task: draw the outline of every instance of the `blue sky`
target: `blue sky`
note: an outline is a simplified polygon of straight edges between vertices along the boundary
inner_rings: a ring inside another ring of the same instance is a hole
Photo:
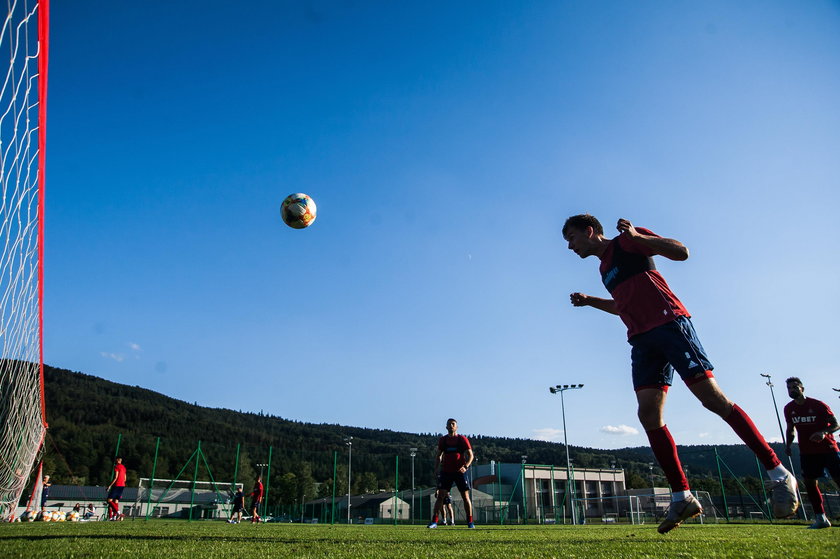
[[[585,383],[565,399],[570,444],[606,448],[647,445],[635,415],[624,329],[617,317],[568,304],[573,290],[604,296],[595,259],[582,260],[566,249],[559,230],[567,215],[595,213],[611,233],[619,217],[682,241],[692,250],[689,261],[657,263],[690,312],[725,392],[749,412],[767,438],[780,437],[768,390],[759,374],[772,373],[780,405],[787,401],[782,380],[793,373],[803,378],[809,395],[838,404],[831,387],[840,387],[836,290],[840,280],[836,234],[840,178],[840,5],[836,2],[251,2],[232,8],[230,2],[65,2],[52,5],[48,150],[45,362],[204,405],[270,413],[289,419],[420,432],[442,432],[446,417],[455,416],[463,433],[562,440],[560,402],[547,388],[556,383]],[[666,419],[679,444],[735,443],[735,435],[677,384],[670,393]],[[279,220],[280,202],[291,192],[306,192],[318,202],[319,218],[309,230],[291,230]]]

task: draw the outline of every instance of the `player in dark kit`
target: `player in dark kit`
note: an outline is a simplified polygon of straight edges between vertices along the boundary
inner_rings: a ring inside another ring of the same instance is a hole
[[[827,471],[836,484],[840,487],[840,454],[837,443],[833,435],[840,427],[836,418],[828,405],[821,401],[805,396],[802,381],[796,377],[786,379],[788,393],[792,400],[784,407],[784,415],[787,423],[786,440],[786,453],[790,455],[790,447],[793,442],[795,429],[799,445],[801,469],[809,499],[814,510],[815,520],[810,529],[829,528],[831,524],[825,514],[824,501],[818,485],[818,479]]]
[[[435,457],[435,471],[437,479],[437,497],[434,507],[433,518],[427,528],[437,528],[439,516],[445,498],[449,493],[453,483],[456,484],[462,496],[469,529],[475,528],[473,521],[469,485],[465,475],[473,460],[473,453],[469,440],[465,436],[457,434],[457,420],[449,418],[446,426],[448,434],[439,439],[437,451]]]
[[[586,214],[570,217],[564,225],[562,233],[570,249],[582,258],[596,256],[601,261],[599,270],[603,283],[612,298],[606,299],[578,293],[571,293],[571,303],[576,307],[589,306],[619,316],[628,328],[628,340],[631,346],[632,380],[638,403],[638,415],[649,439],[652,450],[672,489],[672,502],[665,520],[658,527],[659,533],[665,533],[680,525],[683,521],[702,513],[702,506],[692,495],[677,453],[676,445],[664,421],[664,406],[675,369],[703,406],[723,418],[755,454],[767,470],[771,480],[770,492],[776,517],[786,517],[794,514],[799,505],[795,478],[781,463],[746,413],[723,394],[712,373],[713,368],[692,326],[689,313],[669,287],[663,276],[655,268],[653,256],[659,255],[677,261],[688,259],[688,250],[680,241],[661,237],[649,230],[635,227],[627,219],[619,219],[617,225],[619,235],[612,239],[605,238],[603,227],[595,217]]]
[[[228,522],[234,524],[240,523],[244,509],[244,502],[245,498],[242,489],[237,489],[234,495],[233,502],[231,517]]]

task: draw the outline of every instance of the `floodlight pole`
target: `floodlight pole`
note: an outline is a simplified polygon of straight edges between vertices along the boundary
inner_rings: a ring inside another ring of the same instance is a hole
[[[523,515],[524,523],[528,524],[527,523],[527,517],[528,513],[527,508],[527,494],[525,476],[525,465],[527,461],[527,455],[522,454],[521,457],[521,464],[522,462],[521,471],[522,499],[523,505]]]
[[[653,462],[649,462],[649,473],[652,491],[651,502],[651,512],[652,516],[656,517],[656,500],[655,502],[656,497],[654,477],[653,472]]]
[[[773,403],[773,407],[776,415],[782,443],[787,449],[787,441],[785,433],[782,427],[780,416],[774,394],[774,385],[771,380],[771,375],[762,373],[759,376],[766,378],[766,385],[770,388],[771,396]],[[788,458],[791,474],[795,476],[795,471],[791,455]],[[807,513],[805,512],[804,507],[799,507],[805,520],[808,520]],[[797,495],[801,503],[802,501],[801,494],[797,485]]]
[[[351,482],[352,452],[352,436],[349,436],[344,439],[349,450],[348,455],[348,483],[347,506],[347,520],[348,526],[351,522],[351,513],[350,509],[351,503]]]
[[[412,491],[411,512],[411,523],[414,524],[415,510],[415,500],[414,502],[415,494],[415,471],[414,467],[415,463],[415,457],[417,453],[418,449],[414,447],[409,449],[410,453],[411,461],[411,487]]]
[[[575,485],[571,475],[571,464],[568,444],[567,439],[567,433],[565,415],[564,396],[563,394],[566,390],[579,389],[583,388],[584,384],[558,385],[549,388],[552,394],[560,393],[561,399],[561,410],[563,423],[564,441],[567,465],[566,471],[567,475],[567,491],[570,484],[571,486],[571,499],[570,501],[573,525],[577,525],[577,516],[574,499],[575,499]]]

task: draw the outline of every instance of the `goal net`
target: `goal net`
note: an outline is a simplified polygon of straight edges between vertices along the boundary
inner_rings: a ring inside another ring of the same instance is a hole
[[[136,517],[155,517],[155,518],[176,516],[195,519],[204,518],[217,518],[221,516],[229,517],[232,508],[234,493],[244,488],[242,483],[206,481],[177,480],[141,478],[135,502],[131,509],[124,511],[127,516]]]
[[[0,29],[0,52],[8,63],[5,72],[0,71],[0,352],[0,504],[0,519],[6,519],[13,515],[41,447],[46,427],[43,399],[42,299],[43,293],[44,172],[48,34],[48,0],[7,0],[7,13]]]

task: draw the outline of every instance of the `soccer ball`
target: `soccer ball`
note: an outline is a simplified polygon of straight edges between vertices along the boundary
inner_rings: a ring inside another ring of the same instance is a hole
[[[316,218],[316,204],[310,196],[302,193],[295,193],[286,197],[282,203],[281,208],[281,215],[284,222],[289,226],[296,229],[302,229],[307,227],[313,223]]]

